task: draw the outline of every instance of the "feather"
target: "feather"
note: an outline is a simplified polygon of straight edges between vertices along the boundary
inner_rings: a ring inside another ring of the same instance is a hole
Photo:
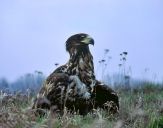
[[[116,112],[119,108],[119,104],[118,97],[114,91],[106,85],[96,80],[94,73],[93,57],[90,52],[88,45],[90,44],[94,44],[94,41],[89,35],[82,33],[71,36],[66,42],[66,49],[69,53],[70,54],[70,58],[68,62],[66,64],[59,67],[51,74],[47,78],[45,82],[40,90],[38,95],[33,104],[33,109],[44,108],[44,109],[48,109],[53,106],[56,106],[60,112],[63,112],[64,107],[66,107],[71,111],[79,111],[79,114],[84,115],[91,111],[94,107],[98,108],[98,107],[106,109],[105,108],[106,104],[112,102],[114,103],[113,107],[109,110]],[[92,103],[92,101],[94,101],[94,106]]]

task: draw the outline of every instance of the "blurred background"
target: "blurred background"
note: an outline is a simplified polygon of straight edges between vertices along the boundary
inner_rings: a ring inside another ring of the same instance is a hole
[[[115,86],[120,84],[125,85],[135,86],[135,83],[140,83],[140,81],[148,81],[156,83],[163,83],[163,72],[162,68],[163,62],[163,13],[163,1],[159,0],[125,0],[121,1],[115,0],[71,0],[67,1],[63,0],[7,0],[3,1],[0,1],[0,79],[0,88],[8,88],[14,90],[20,89],[24,90],[28,88],[38,89],[44,80],[56,67],[66,63],[69,58],[69,56],[65,49],[65,40],[73,34],[84,32],[93,37],[95,41],[95,46],[90,46],[91,51],[94,58],[95,72],[98,79],[108,83],[112,86]]]

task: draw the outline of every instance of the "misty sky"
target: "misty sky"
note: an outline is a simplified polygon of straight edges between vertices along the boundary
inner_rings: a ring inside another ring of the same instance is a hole
[[[158,80],[163,80],[163,5],[163,0],[1,0],[0,3],[0,77],[5,77],[11,81],[26,73],[32,73],[36,70],[42,71],[43,73],[47,75],[55,69],[55,63],[63,64],[66,63],[69,57],[65,50],[65,42],[67,38],[73,34],[82,32],[87,33],[95,39],[95,46],[89,46],[94,57],[95,69],[98,69],[98,62],[103,56],[105,48],[110,49],[109,55],[113,58],[109,61],[108,73],[118,72],[119,56],[121,52],[126,51],[129,53],[127,57],[126,67],[130,66],[132,71],[132,76],[141,78],[148,77],[152,80],[156,73]],[[144,73],[146,68],[149,68],[148,73]]]

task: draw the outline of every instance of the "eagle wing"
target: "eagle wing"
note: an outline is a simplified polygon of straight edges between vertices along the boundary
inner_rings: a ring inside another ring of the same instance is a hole
[[[38,114],[42,115],[43,114],[41,109],[49,109],[53,106],[62,112],[64,107],[66,107],[69,109],[67,110],[78,111],[79,109],[79,113],[82,114],[82,115],[87,113],[87,109],[84,109],[88,107],[88,101],[86,101],[90,98],[90,94],[87,89],[86,85],[82,82],[80,80],[78,76],[76,75],[69,75],[65,72],[67,67],[68,66],[64,65],[56,69],[53,73],[48,76],[46,80],[38,94],[32,106],[32,108],[37,110]]]
[[[40,90],[39,93],[38,93],[33,105],[32,106],[33,109],[40,109],[38,108],[45,109],[51,109],[49,108],[53,105],[56,105],[58,109],[64,108],[63,107],[63,101],[64,103],[63,99],[65,99],[65,90],[67,89],[69,82],[69,76],[67,74],[63,73],[55,73],[53,72],[46,80]]]
[[[104,84],[101,82],[97,80],[96,81],[92,95],[93,95],[95,104],[95,108],[97,108],[97,107],[106,109],[113,113],[116,113],[119,109],[119,99],[117,93],[108,86],[109,85]]]

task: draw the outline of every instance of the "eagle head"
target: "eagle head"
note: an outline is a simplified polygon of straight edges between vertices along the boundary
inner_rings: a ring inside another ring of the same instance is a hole
[[[89,49],[88,45],[90,44],[94,45],[94,41],[92,37],[91,38],[88,34],[82,33],[77,34],[73,35],[67,39],[66,44],[66,52],[67,50],[70,54],[74,52],[74,51],[78,52],[79,51],[84,51],[89,50]]]

